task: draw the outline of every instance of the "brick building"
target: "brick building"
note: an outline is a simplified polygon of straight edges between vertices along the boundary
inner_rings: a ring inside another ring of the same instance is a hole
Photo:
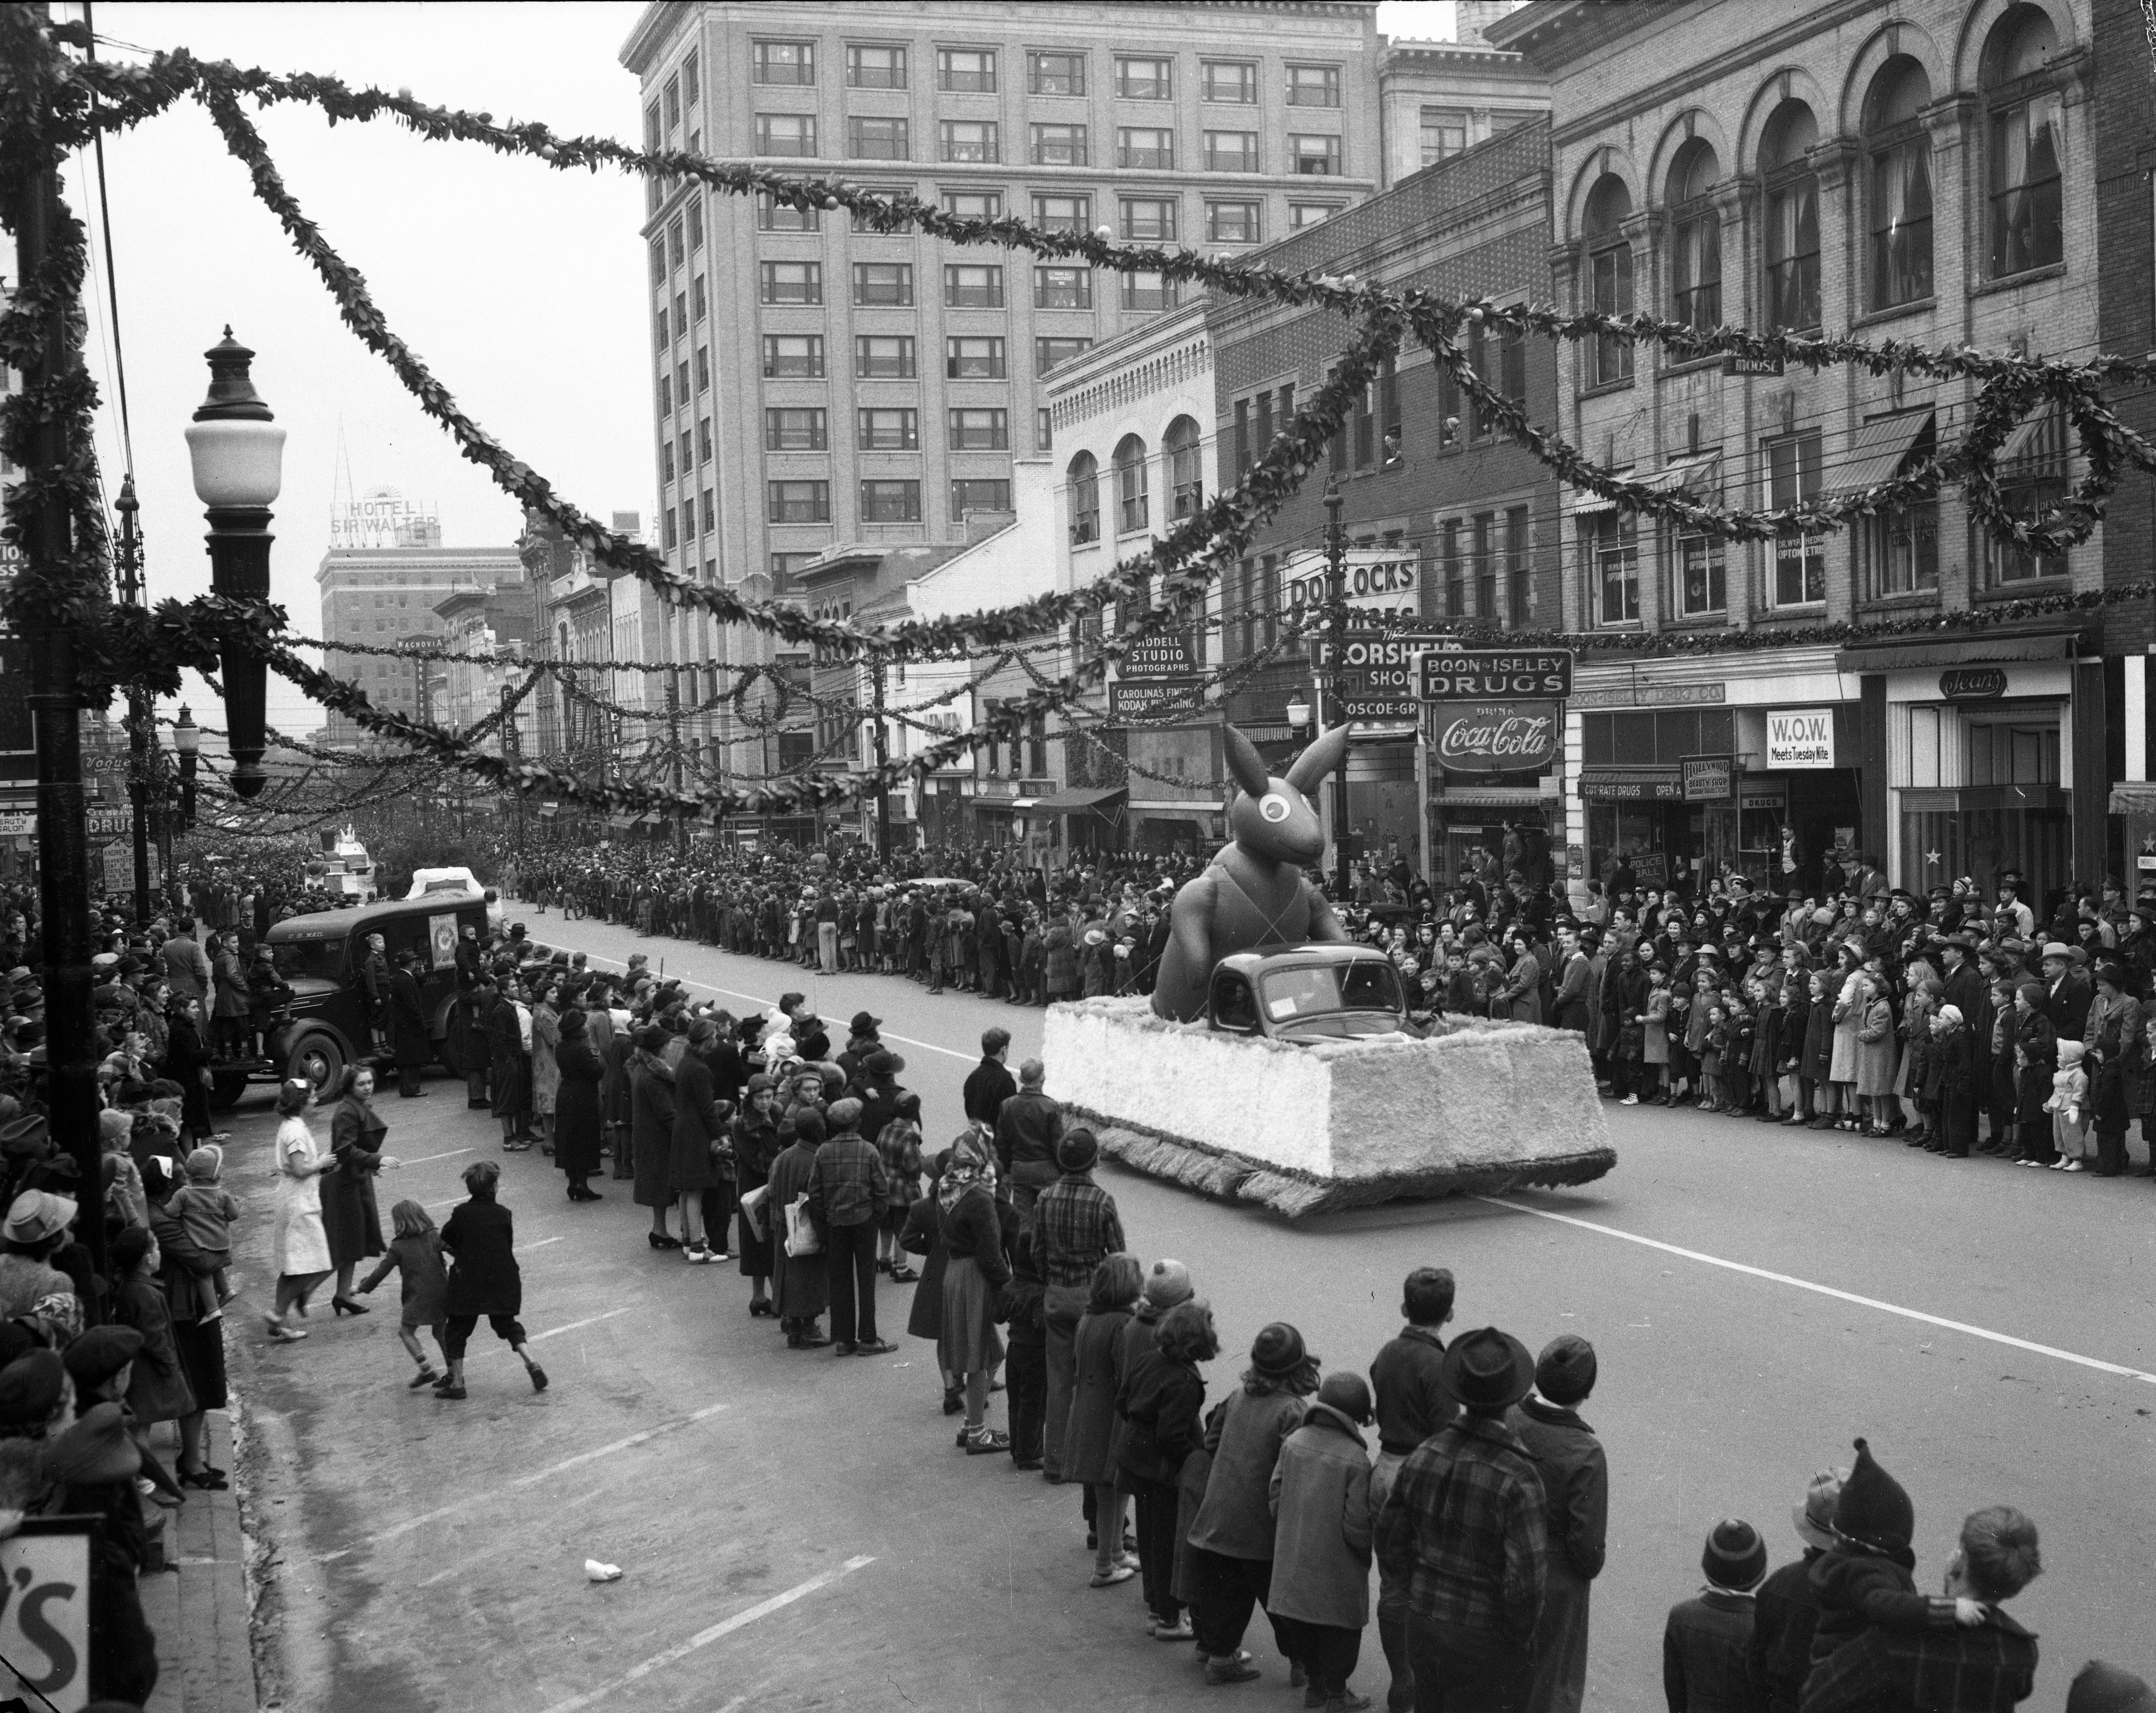
[[[1275,645],[1284,619],[1323,596],[1324,476],[1338,481],[1349,548],[1350,604],[1373,620],[1469,619],[1517,630],[1559,623],[1558,485],[1540,464],[1476,420],[1425,347],[1409,346],[1333,444],[1329,464],[1290,501],[1221,589],[1223,658],[1232,663]],[[1551,238],[1551,125],[1534,118],[1439,162],[1322,227],[1289,238],[1265,254],[1276,266],[1511,301],[1543,296]],[[1348,767],[1348,816],[1358,852],[1379,858],[1396,851],[1420,872],[1455,872],[1469,848],[1500,840],[1506,821],[1546,815],[1557,808],[1555,782],[1544,767],[1452,779],[1430,764],[1427,728],[1360,732]],[[1213,300],[1206,311],[1214,368],[1218,481],[1231,487],[1296,407],[1322,383],[1346,337],[1337,316],[1258,303]],[[1316,687],[1309,654],[1298,646],[1263,667],[1228,702],[1228,717],[1271,755],[1285,754],[1294,741],[1285,710]],[[1541,420],[1555,414],[1557,356],[1546,342],[1476,341],[1472,353],[1484,373]]]
[[[1489,28],[1551,77],[1557,216],[1550,277],[1561,306],[1653,309],[1677,319],[2065,355],[2092,351],[2099,339],[2093,0],[1903,0],[1762,7],[1538,0]],[[2096,589],[2107,574],[2108,527],[2070,553],[2044,558],[2002,548],[1972,523],[1958,490],[1830,536],[1724,548],[1567,491],[1561,556],[1562,620],[1568,629],[1657,635],[1666,647],[1583,659],[1566,717],[1568,836],[1582,875],[1604,873],[1620,852],[1645,876],[1704,867],[1810,886],[1830,846],[1859,849],[1909,888],[2019,869],[2033,898],[2103,869],[2110,840],[2102,621],[2077,613],[1925,638],[1881,635],[1838,649],[1769,640],[1822,621],[1911,621],[2034,594]],[[1729,505],[1772,506],[1874,484],[1964,431],[1976,388],[1849,369],[1747,376],[1610,339],[1565,351],[1558,424],[1576,445],[1615,468]],[[2042,413],[2019,427],[2002,455],[2009,497],[2032,509],[2062,491],[2079,464],[2059,418]],[[1742,651],[1716,646],[1727,631],[1759,633]]]

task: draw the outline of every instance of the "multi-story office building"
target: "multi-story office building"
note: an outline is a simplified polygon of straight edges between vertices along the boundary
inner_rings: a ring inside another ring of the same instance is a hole
[[[956,211],[1236,255],[1358,202],[1381,179],[1373,3],[912,5],[809,9],[711,0],[666,0],[647,9],[622,54],[644,84],[647,141],[914,195]],[[656,455],[662,487],[655,544],[683,569],[731,583],[764,574],[776,588],[831,543],[963,543],[968,511],[1009,511],[1012,459],[1048,450],[1045,373],[1101,339],[1177,304],[1173,286],[1036,261],[1024,252],[859,229],[844,213],[794,210],[679,183],[652,186],[647,219]],[[709,634],[695,625],[680,641],[694,650]]]
[[[458,589],[492,588],[500,581],[522,574],[517,551],[513,546],[465,548],[440,547],[437,528],[433,545],[331,550],[321,561],[316,575],[321,598],[325,669],[361,684],[377,707],[408,715],[422,712],[422,687],[408,661],[387,656],[341,652],[339,643],[386,647],[444,636],[446,628],[436,608]],[[367,735],[341,713],[331,711],[324,732],[325,743],[352,743],[367,741]]]

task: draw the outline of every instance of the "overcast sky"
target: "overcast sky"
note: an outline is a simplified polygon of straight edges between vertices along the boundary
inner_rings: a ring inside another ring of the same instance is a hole
[[[619,174],[563,173],[470,145],[427,143],[389,124],[329,127],[314,110],[289,105],[253,116],[299,205],[366,280],[385,316],[472,417],[588,512],[653,509],[639,190]],[[386,484],[439,509],[445,545],[502,545],[516,534],[518,512],[417,408],[386,368],[341,326],[328,294],[294,252],[200,108],[191,100],[106,145],[108,186],[136,475],[152,599],[205,591],[210,574],[182,434],[208,383],[203,356],[227,325],[256,352],[255,385],[288,431],[272,587],[300,635],[321,633],[315,572],[327,546],[332,507],[351,492]],[[97,4],[94,21],[114,58],[183,46],[204,57],[411,90],[428,102],[634,141],[639,132],[638,85],[617,59],[640,4],[341,4],[327,5]],[[68,200],[90,226],[98,290],[90,316],[91,369],[105,399],[98,422],[100,458],[115,495],[124,468],[94,172],[85,155],[67,172]],[[1396,36],[1449,36],[1450,4],[1397,0],[1379,8],[1379,28]],[[296,734],[317,728],[321,714],[273,676],[270,723]]]

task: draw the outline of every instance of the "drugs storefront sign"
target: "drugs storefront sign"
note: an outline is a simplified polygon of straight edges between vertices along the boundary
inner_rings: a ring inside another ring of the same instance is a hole
[[[1570,651],[1493,651],[1453,650],[1427,652],[1420,656],[1421,699],[1432,702],[1484,702],[1518,698],[1565,698],[1571,692],[1573,656]]]
[[[1432,743],[1437,761],[1448,774],[1485,774],[1546,771],[1555,760],[1559,727],[1556,703],[1512,703],[1450,704],[1432,712]]]
[[[1769,710],[1766,716],[1766,767],[1768,770],[1830,769],[1835,766],[1833,708],[1825,707],[1789,710]]]

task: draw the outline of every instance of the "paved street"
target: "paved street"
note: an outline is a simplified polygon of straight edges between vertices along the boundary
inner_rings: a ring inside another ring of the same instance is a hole
[[[1208,1695],[1189,1649],[1146,1639],[1137,1583],[1091,1592],[1076,1493],[953,1451],[930,1346],[902,1336],[906,1291],[884,1288],[881,1325],[904,1349],[876,1363],[787,1352],[732,1267],[693,1268],[645,1245],[648,1217],[609,1179],[601,1203],[575,1206],[539,1154],[501,1157],[526,1270],[526,1316],[554,1385],[541,1397],[482,1327],[462,1406],[407,1391],[392,1283],[367,1319],[332,1323],[320,1300],[306,1342],[272,1350],[238,1317],[234,1368],[269,1460],[257,1508],[273,1533],[287,1705],[321,1709],[643,1710],[1174,1707],[1230,1700],[1287,1705],[1284,1668],[1255,1627],[1263,1683]],[[1234,1384],[1257,1326],[1291,1317],[1330,1365],[1363,1367],[1394,1327],[1399,1278],[1414,1264],[1447,1264],[1460,1279],[1459,1325],[1496,1322],[1535,1346],[1565,1330],[1595,1343],[1603,1380],[1584,1413],[1607,1444],[1612,1475],[1609,1566],[1595,1594],[1590,1708],[1659,1708],[1661,1615],[1696,1586],[1701,1536],[1725,1514],[1755,1520],[1779,1562],[1796,1550],[1788,1517],[1810,1474],[1864,1433],[1916,1500],[1920,1584],[1933,1587],[1964,1512],[2006,1500],[2036,1518],[2049,1570],[2016,1608],[2043,1640],[2036,1707],[2059,1706],[2071,1671],[2092,1652],[2156,1673],[2146,1613],[2156,1400],[2156,1186],[1940,1161],[1892,1144],[1651,1109],[1609,1109],[1619,1169],[1584,1191],[1390,1206],[1292,1227],[1106,1168],[1136,1250],[1186,1260],[1215,1310],[1228,1350],[1208,1371],[1212,1397]],[[740,1009],[803,986],[835,1026],[861,1006],[880,1012],[938,1140],[959,1128],[959,1089],[983,1027],[1012,1028],[1014,1062],[1038,1043],[1041,1014],[876,977],[834,978],[524,910],[533,938],[618,962],[635,949]],[[440,1078],[425,1103],[379,1102],[403,1167],[382,1180],[382,1206],[409,1195],[444,1217],[470,1158],[496,1154],[496,1125]],[[265,1301],[270,1122],[259,1094],[239,1117],[228,1181],[244,1189],[244,1305]],[[1373,1628],[1356,1686],[1378,1691],[1384,1676]],[[623,1566],[620,1582],[588,1585],[587,1556]]]

